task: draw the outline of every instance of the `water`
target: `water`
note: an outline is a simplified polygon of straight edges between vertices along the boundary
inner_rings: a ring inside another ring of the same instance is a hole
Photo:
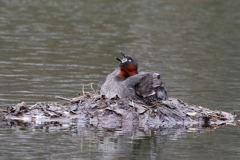
[[[90,1],[32,0],[0,0],[0,80],[1,84],[0,97],[0,112],[8,107],[23,101],[30,105],[41,101],[57,101],[54,96],[73,97],[80,91],[83,84],[94,83],[95,85],[107,74],[117,67],[117,61],[113,58],[116,56],[120,57],[119,50],[138,58],[140,71],[160,71],[170,96],[179,98],[187,102],[213,109],[223,110],[231,113],[240,108],[240,67],[239,63],[240,59],[240,20],[239,1],[207,0],[180,1],[176,0],[166,1],[149,1],[145,0],[137,1]],[[129,132],[120,130],[110,131],[83,126],[78,128],[64,127],[49,127],[37,128],[0,126],[1,146],[0,159],[207,159],[239,159],[240,155],[239,134],[239,125],[236,126],[225,126],[212,132],[207,130],[202,133],[187,133],[177,130],[170,130],[163,133],[157,130],[148,132],[140,131]]]

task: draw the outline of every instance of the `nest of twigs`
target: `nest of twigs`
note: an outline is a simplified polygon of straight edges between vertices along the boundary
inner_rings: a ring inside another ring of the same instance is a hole
[[[156,101],[150,106],[140,100],[128,99],[121,99],[117,96],[110,99],[105,98],[104,95],[100,95],[93,89],[92,84],[88,84],[93,91],[91,92],[85,92],[86,85],[83,86],[82,91],[76,98],[68,98],[57,96],[55,97],[64,101],[65,102],[45,103],[41,103],[39,102],[29,107],[24,101],[14,106],[8,107],[3,118],[7,121],[14,121],[19,120],[30,123],[36,123],[56,121],[61,122],[69,122],[73,119],[78,119],[78,123],[87,123],[96,126],[103,126],[112,128],[116,127],[131,126],[142,128],[150,127],[153,128],[157,128],[161,127],[166,128],[176,126],[181,126],[190,127],[195,126],[200,127],[205,126],[205,127],[222,125],[228,123],[234,123],[234,115],[221,111],[212,110],[199,106],[188,104],[176,98],[170,98],[165,101]]]

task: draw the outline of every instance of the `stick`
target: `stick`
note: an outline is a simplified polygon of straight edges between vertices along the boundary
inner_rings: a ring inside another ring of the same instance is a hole
[[[66,98],[58,96],[55,96],[55,98],[63,100],[70,102],[73,100]]]

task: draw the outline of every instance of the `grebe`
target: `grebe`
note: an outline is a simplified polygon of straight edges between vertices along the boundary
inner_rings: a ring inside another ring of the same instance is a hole
[[[121,55],[124,56],[122,60],[116,57],[115,58],[120,62],[119,67],[119,69],[117,69],[111,73],[102,81],[98,84],[99,90],[100,90],[100,94],[104,95],[106,98],[112,98],[117,96],[120,98],[125,98],[140,99],[144,100],[147,104],[151,104],[155,100],[166,100],[168,99],[167,92],[162,81],[160,81],[160,73],[158,72],[138,72],[138,64],[136,59],[131,56],[127,55],[126,55],[120,51]]]

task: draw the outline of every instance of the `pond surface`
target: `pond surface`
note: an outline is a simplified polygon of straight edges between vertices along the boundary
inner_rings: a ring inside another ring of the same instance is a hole
[[[160,71],[170,97],[176,97],[186,102],[232,113],[239,110],[240,104],[240,0],[229,1],[219,0],[196,0],[188,1],[170,0],[112,1],[107,0],[75,1],[51,0],[0,0],[0,80],[1,84],[0,97],[0,111],[4,110],[9,106],[25,101],[29,105],[45,101],[49,102],[58,101],[53,97],[60,96],[71,98],[82,90],[82,85],[92,83],[96,84],[105,76],[116,68],[118,64],[114,57],[120,57],[119,50],[138,59],[140,71]],[[199,132],[189,133],[177,129],[162,132],[159,130],[146,132],[138,130],[131,132],[120,130],[110,131],[83,126],[72,128],[67,126],[34,128],[30,127],[9,127],[1,124],[0,129],[1,146],[0,159],[169,159],[174,160],[185,159],[209,159],[213,160],[226,159],[240,159],[240,130],[239,125],[233,126],[225,126],[214,131],[206,129],[203,134]]]

